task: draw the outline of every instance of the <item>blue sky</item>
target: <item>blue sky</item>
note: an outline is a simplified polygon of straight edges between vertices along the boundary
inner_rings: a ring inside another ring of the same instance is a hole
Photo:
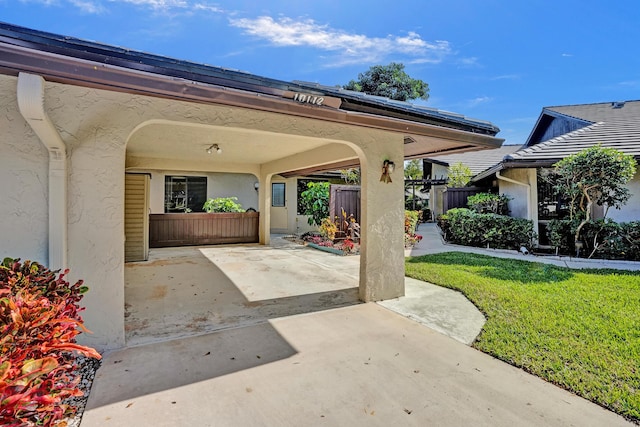
[[[636,0],[597,1],[591,0],[438,0],[356,1],[342,0],[220,1],[198,0],[0,0],[0,21],[31,28],[196,62],[246,71],[254,74],[288,81],[301,80],[330,85],[345,84],[373,65],[400,62],[405,64],[408,74],[429,83],[431,96],[425,105],[492,122],[502,129],[499,135],[510,144],[521,144],[526,140],[542,108],[547,106],[640,99],[640,7]]]

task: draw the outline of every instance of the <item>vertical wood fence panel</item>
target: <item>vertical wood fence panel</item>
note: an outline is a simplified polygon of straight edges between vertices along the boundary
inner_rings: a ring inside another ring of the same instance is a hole
[[[344,233],[347,230],[343,226],[344,219],[342,215],[342,210],[344,210],[347,216],[352,215],[354,216],[357,223],[360,224],[361,220],[361,190],[360,186],[342,185],[330,185],[330,216],[336,223],[340,232]]]
[[[257,243],[259,239],[259,212],[246,212],[244,213],[187,213],[151,214],[149,222],[149,246],[154,248],[161,247],[239,243]]]

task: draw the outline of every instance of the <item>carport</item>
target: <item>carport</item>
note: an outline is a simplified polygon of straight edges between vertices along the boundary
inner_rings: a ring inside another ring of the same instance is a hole
[[[234,172],[254,174],[259,182],[260,244],[270,243],[271,181],[276,175],[360,165],[362,193],[362,239],[357,296],[363,301],[376,301],[404,295],[403,206],[403,160],[434,153],[496,148],[503,141],[494,137],[498,130],[494,125],[455,114],[308,83],[284,82],[226,69],[187,62],[3,24],[0,30],[0,89],[7,99],[18,100],[7,105],[8,127],[5,134],[9,153],[5,158],[7,182],[14,183],[13,163],[25,163],[20,153],[30,149],[29,166],[15,166],[20,177],[21,201],[25,206],[40,206],[41,195],[27,190],[47,181],[48,215],[38,222],[9,215],[0,232],[16,241],[35,241],[34,247],[23,250],[34,259],[46,257],[51,268],[71,268],[71,280],[84,279],[91,289],[85,298],[85,323],[95,334],[82,336],[85,343],[102,350],[125,345],[125,264],[124,260],[125,172],[147,172],[157,170]],[[212,161],[206,154],[207,147],[218,140],[224,142],[225,156]],[[396,164],[391,181],[379,179],[384,162]],[[36,246],[44,240],[46,249]]]

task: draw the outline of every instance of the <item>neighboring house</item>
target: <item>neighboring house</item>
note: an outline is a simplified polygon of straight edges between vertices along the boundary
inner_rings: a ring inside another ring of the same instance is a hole
[[[102,350],[125,346],[124,322],[125,294],[125,245],[135,236],[145,236],[149,211],[161,213],[196,207],[207,197],[237,196],[243,205],[258,210],[260,244],[269,244],[271,230],[293,230],[296,223],[297,181],[319,171],[361,165],[362,238],[359,294],[362,301],[376,301],[404,295],[403,159],[429,156],[434,153],[496,148],[503,144],[494,125],[459,115],[316,84],[286,82],[222,68],[203,65],[0,23],[0,181],[0,257],[17,257],[40,262],[53,269],[70,268],[69,281],[84,279],[91,291],[83,298],[85,323],[94,334],[81,336],[82,342]],[[125,202],[125,191],[133,178],[140,180],[135,203]],[[379,179],[384,161],[397,164],[392,181]],[[125,232],[125,214],[136,210],[141,219]],[[139,245],[149,243],[142,237]]]
[[[496,149],[450,154],[433,155],[423,159],[424,186],[422,188],[422,193],[428,195],[429,203],[430,208],[434,217],[444,213],[444,192],[447,187],[446,183],[448,176],[449,167],[457,163],[461,163],[469,167],[473,175],[478,174],[493,166],[500,161],[507,155],[516,151],[521,147],[518,145],[504,145]]]
[[[551,107],[544,108],[526,143],[517,151],[504,157],[502,161],[475,176],[472,181],[476,185],[498,187],[501,194],[506,194],[513,198],[509,205],[512,216],[533,220],[540,237],[540,245],[547,245],[545,227],[549,220],[565,216],[567,212],[561,200],[553,196],[550,185],[540,178],[542,174],[560,160],[584,149],[599,144],[604,147],[610,147],[631,155],[640,161],[640,101],[627,101]],[[620,210],[610,208],[606,216],[620,222],[640,220],[640,170],[628,184],[632,197]],[[594,218],[601,218],[604,213],[604,207],[594,207]]]

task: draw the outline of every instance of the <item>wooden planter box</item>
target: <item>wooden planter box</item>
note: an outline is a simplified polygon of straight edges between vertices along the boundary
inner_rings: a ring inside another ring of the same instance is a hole
[[[150,214],[149,223],[149,244],[150,248],[198,245],[204,245],[238,243],[259,243],[259,212],[245,212],[243,213],[184,213]]]

